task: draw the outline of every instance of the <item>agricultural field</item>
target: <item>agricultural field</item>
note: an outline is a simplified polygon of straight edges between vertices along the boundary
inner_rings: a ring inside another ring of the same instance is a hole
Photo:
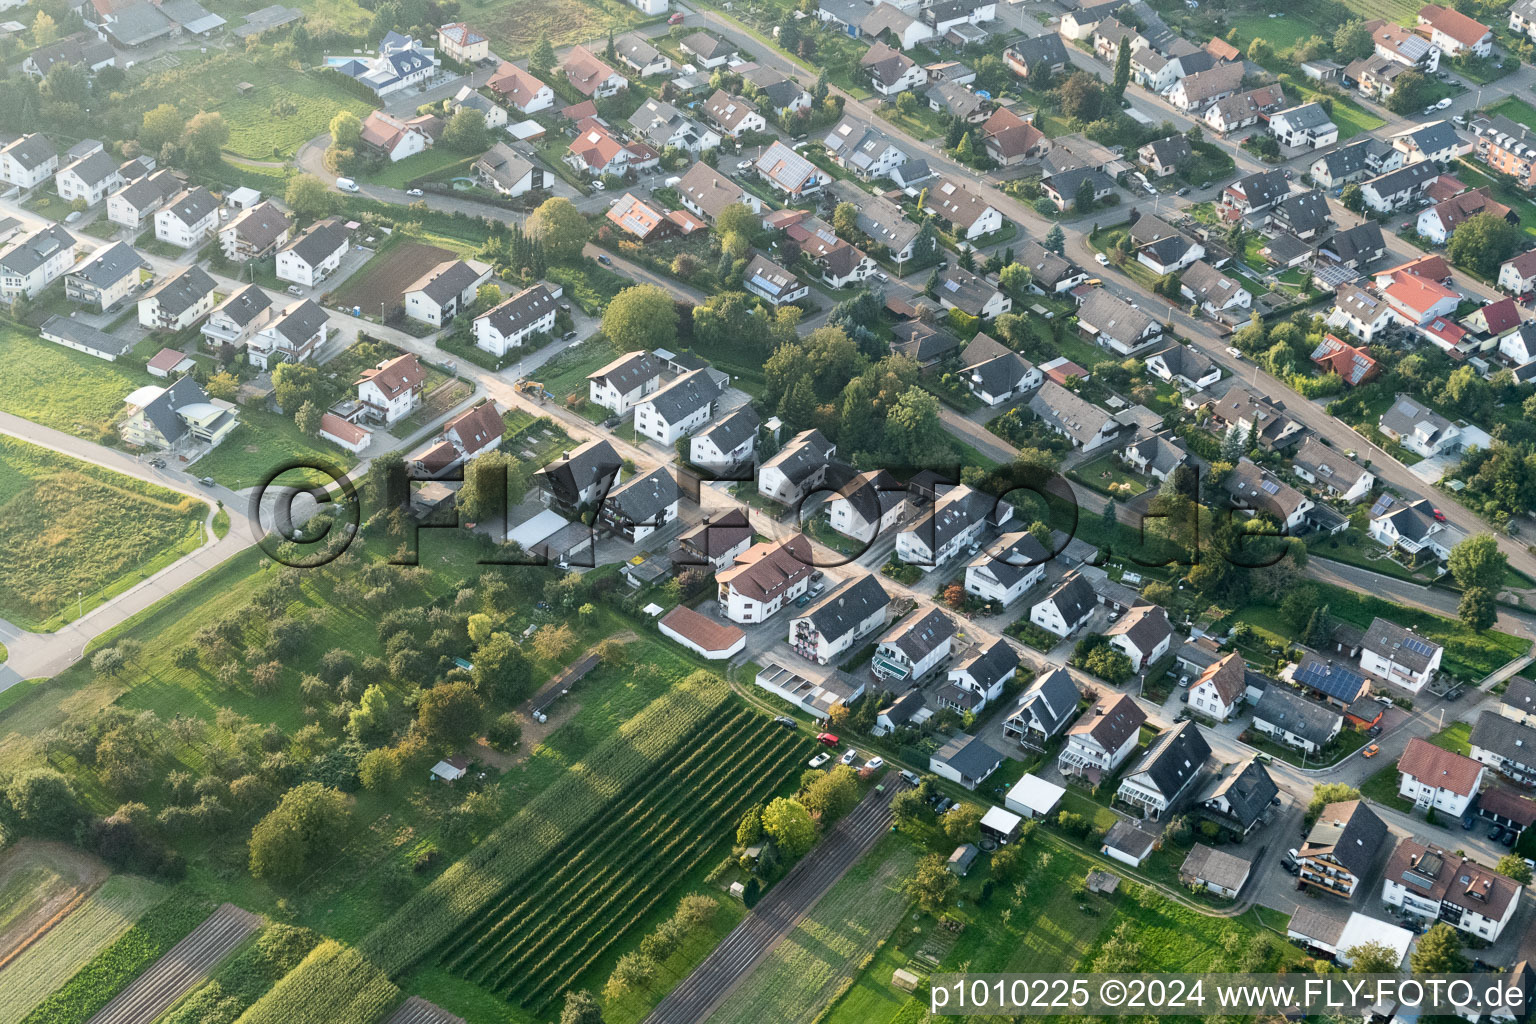
[[[0,440],[0,462],[7,470],[0,484],[0,536],[6,539],[0,551],[0,615],[31,630],[55,630],[84,607],[93,607],[203,544],[207,503],[4,435]]]
[[[848,872],[710,1018],[714,1024],[753,1024],[770,1019],[788,1024],[808,1024],[859,973],[862,961],[883,947],[905,914],[911,900],[898,887],[916,866],[919,850],[903,836],[889,835]]]
[[[0,972],[7,998],[0,1000],[0,1024],[18,1024],[38,1005],[96,956],[129,930],[140,917],[166,897],[166,888],[135,876],[113,875],[84,902]]]
[[[541,37],[547,37],[556,48],[579,43],[591,43],[604,40],[608,32],[622,33],[648,20],[639,10],[619,0],[469,0],[460,5],[460,16],[489,36],[492,51],[507,60],[528,56]]]
[[[438,263],[456,258],[458,254],[450,250],[416,241],[391,239],[380,246],[377,252],[336,291],[333,302],[344,307],[358,306],[365,315],[372,316],[375,310],[393,308],[400,304],[405,289]]]
[[[0,381],[0,411],[8,412],[67,433],[92,440],[101,440],[124,411],[124,399],[135,389],[158,381],[139,368],[120,362],[110,363],[41,339],[8,323],[0,326],[0,358],[9,369]]]
[[[23,839],[14,844],[0,859],[0,968],[14,958],[34,935],[56,917],[61,918],[107,877],[107,872],[100,862],[67,845],[50,841]]]
[[[226,903],[136,978],[92,1019],[93,1024],[133,1024],[137,1021],[153,1021],[184,995],[205,980],[211,970],[261,926],[262,919]]]

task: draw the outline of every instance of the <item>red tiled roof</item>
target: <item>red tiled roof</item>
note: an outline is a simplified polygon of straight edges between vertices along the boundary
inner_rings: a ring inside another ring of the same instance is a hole
[[[1487,324],[1488,334],[1500,334],[1518,327],[1521,321],[1518,308],[1513,298],[1506,297],[1483,306],[1480,312]]]
[[[323,414],[320,423],[320,430],[335,437],[353,444],[360,443],[369,436],[365,429],[333,413],[328,412]]]
[[[1459,11],[1434,4],[1426,4],[1418,13],[1418,18],[1432,27],[1466,46],[1473,46],[1480,42],[1491,31],[1488,27]]]
[[[184,360],[189,358],[184,352],[170,348],[163,348],[148,362],[147,367],[152,370],[171,371]]]
[[[660,619],[659,624],[672,630],[706,651],[727,651],[744,637],[744,631],[731,624],[718,621],[683,605],[678,605]]]
[[[1484,766],[1471,758],[1437,746],[1419,737],[1414,737],[1409,740],[1406,748],[1398,763],[1399,771],[1425,783],[1465,796],[1474,793]]]

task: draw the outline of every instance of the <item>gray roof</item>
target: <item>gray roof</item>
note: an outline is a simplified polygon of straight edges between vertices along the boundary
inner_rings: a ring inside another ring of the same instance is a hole
[[[1401,435],[1412,434],[1420,424],[1426,424],[1432,428],[1429,437],[1431,441],[1453,427],[1451,422],[1425,405],[1406,395],[1399,394],[1391,406],[1380,416],[1379,423],[1383,429]]]
[[[115,358],[124,355],[134,347],[136,339],[130,336],[114,336],[71,317],[55,315],[46,320],[39,330],[42,337],[52,340],[61,338],[90,349],[105,356]]]
[[[1090,326],[1103,336],[1130,346],[1142,338],[1143,334],[1156,325],[1156,320],[1145,311],[1134,307],[1105,288],[1094,288],[1084,299],[1078,313],[1079,322]]]
[[[294,221],[270,201],[264,201],[240,214],[226,230],[233,229],[238,237],[251,245],[259,251],[265,250],[276,242],[287,231],[291,229]]]
[[[580,491],[605,481],[609,487],[621,471],[623,461],[607,440],[592,440],[566,453],[562,458],[543,467],[538,474],[546,485],[559,499],[573,505]]]
[[[1309,102],[1298,106],[1275,112],[1270,118],[1283,117],[1293,129],[1309,130],[1333,123],[1328,113],[1319,103]]]
[[[660,52],[636,32],[619,37],[614,43],[615,50],[620,57],[639,65],[644,66],[649,64],[661,57]]]
[[[1004,760],[1004,756],[979,738],[962,734],[947,741],[933,756],[937,760],[951,766],[964,777],[979,779],[990,773]]]
[[[218,287],[215,280],[198,266],[193,265],[160,283],[145,298],[153,298],[157,300],[162,311],[175,316],[194,306]]]
[[[56,158],[58,154],[54,144],[45,136],[38,133],[23,136],[7,145],[0,152],[13,159],[25,169],[33,170],[44,165],[49,159]]]
[[[921,230],[920,226],[907,218],[902,210],[892,201],[883,197],[870,195],[849,181],[837,180],[828,185],[828,190],[841,202],[852,202],[858,209],[857,227],[873,241],[885,245],[894,252],[900,252],[913,242]]]
[[[160,0],[161,10],[185,30],[194,34],[204,34],[227,23],[225,18],[210,12],[194,0]]]
[[[1235,771],[1221,779],[1205,798],[1206,803],[1224,797],[1230,808],[1225,816],[1233,820],[1244,830],[1253,825],[1264,813],[1278,792],[1278,788],[1268,773],[1256,759],[1250,758]]]
[[[1019,40],[1010,45],[1008,49],[1022,58],[1027,66],[1043,61],[1049,64],[1065,64],[1068,59],[1065,46],[1060,36],[1054,32],[1047,32],[1040,35]]]
[[[1000,535],[995,542],[969,564],[984,569],[1006,587],[1010,587],[1050,559],[1051,553],[1030,533],[1021,531]]]
[[[1536,683],[1522,677],[1517,677],[1510,680],[1505,691],[1500,697],[1500,703],[1524,714],[1536,714]]]
[[[129,183],[113,197],[124,201],[137,211],[142,212],[162,202],[179,192],[181,188],[179,181],[169,169],[162,169]]]
[[[644,351],[632,351],[621,356],[588,376],[587,380],[603,380],[622,394],[626,394],[659,375],[661,371],[660,363],[649,353]]]
[[[1326,226],[1329,220],[1330,212],[1325,195],[1320,191],[1314,190],[1288,196],[1281,200],[1275,207],[1274,213],[1288,224],[1292,230],[1299,233],[1320,230]]]
[[[1469,741],[1471,745],[1524,765],[1536,764],[1536,728],[1505,717],[1492,710],[1485,710],[1479,716],[1473,727]]]
[[[1037,284],[1052,289],[1060,282],[1070,277],[1082,275],[1086,273],[1079,266],[1062,256],[1044,248],[1038,241],[1028,240],[1018,247],[1015,254],[1017,261],[1031,269],[1033,281]]]
[[[1384,198],[1419,187],[1438,177],[1442,173],[1432,161],[1420,161],[1386,173],[1366,181],[1361,186],[1371,188],[1380,196]]]
[[[1029,408],[1046,423],[1064,432],[1082,444],[1097,437],[1105,424],[1114,421],[1112,414],[1048,379],[1029,401]]]
[[[1180,874],[1233,891],[1240,889],[1250,874],[1252,864],[1242,858],[1200,843],[1196,843],[1180,867]]]
[[[1327,805],[1307,836],[1300,853],[1309,855],[1308,847],[1321,848],[1314,851],[1331,850],[1333,857],[1343,866],[1358,877],[1364,875],[1388,839],[1388,827],[1361,801],[1356,800]]]
[[[117,160],[104,150],[97,150],[92,153],[75,161],[65,169],[72,172],[88,185],[96,185],[118,173]]]
[[[726,173],[700,161],[690,168],[676,187],[682,196],[690,200],[702,210],[705,216],[713,219],[731,205],[741,204],[748,195],[740,185],[730,179]]]
[[[222,315],[229,318],[242,328],[248,325],[272,306],[272,299],[260,288],[252,284],[234,292],[215,308],[212,315]]]
[[[644,400],[653,407],[656,412],[665,422],[674,423],[685,418],[720,398],[721,390],[708,368],[691,371],[682,375]]]
[[[836,446],[817,430],[811,429],[797,435],[763,466],[777,468],[792,483],[797,485],[828,464]]]
[[[1048,736],[1053,736],[1074,716],[1081,695],[1069,672],[1065,668],[1057,667],[1035,681],[1022,696],[1015,714],[1029,710]]]
[[[171,19],[161,12],[159,8],[147,2],[137,2],[117,9],[113,14],[114,20],[106,26],[107,32],[122,46],[137,46],[170,33],[174,27]]]
[[[881,469],[858,474],[850,479],[838,489],[838,497],[847,501],[861,518],[868,523],[876,523],[888,511],[906,499],[908,491],[887,470]]]
[[[474,168],[478,173],[483,173],[497,182],[509,188],[515,187],[533,168],[533,163],[505,143],[497,143],[476,161]]]
[[[913,688],[896,697],[887,705],[879,709],[879,714],[889,720],[893,726],[899,726],[908,722],[925,707],[925,692],[919,688]]]
[[[937,607],[923,615],[898,626],[885,636],[881,642],[899,649],[913,662],[919,661],[954,636],[958,629],[952,619]]]
[[[1365,472],[1364,468],[1337,450],[1323,444],[1314,435],[1308,435],[1292,459],[1293,465],[1298,466],[1317,478],[1341,491],[1346,491],[1356,483]]]
[[[1159,356],[1172,374],[1191,380],[1198,380],[1207,375],[1215,366],[1213,361],[1193,346],[1174,344],[1146,357],[1147,362]]]
[[[963,311],[978,316],[991,298],[998,293],[998,289],[983,278],[958,266],[954,266],[947,270],[940,272],[937,292],[941,300],[946,300]]]
[[[1176,440],[1166,434],[1158,433],[1142,439],[1129,446],[1128,451],[1135,451],[1139,458],[1145,460],[1149,469],[1165,476],[1190,459],[1190,453]]]
[[[78,278],[97,288],[107,288],[143,268],[148,268],[149,264],[127,242],[118,242],[93,254],[71,271],[70,276]]]
[[[345,247],[348,243],[348,235],[340,222],[333,218],[316,223],[307,231],[295,239],[290,240],[281,251],[291,252],[308,265],[312,267],[318,265],[339,248]]]
[[[1240,179],[1231,186],[1243,194],[1249,206],[1256,209],[1261,209],[1272,204],[1289,193],[1290,184],[1282,171],[1276,169],[1257,172]]]
[[[1417,672],[1422,671],[1430,665],[1434,654],[1442,650],[1441,646],[1425,639],[1412,631],[1378,616],[1372,622],[1365,635],[1363,643],[1364,649],[1375,652]]]
[[[166,208],[186,224],[194,224],[216,211],[219,205],[217,200],[206,188],[198,187],[184,192],[169,204]]]
[[[876,612],[889,606],[890,598],[873,574],[865,574],[848,587],[832,593],[805,611],[801,617],[807,618],[823,637],[832,640],[842,637]]]
[[[709,438],[721,452],[729,452],[748,438],[756,436],[761,420],[755,409],[748,404],[702,429],[698,436]]]
[[[985,518],[997,508],[997,499],[990,495],[963,486],[951,488],[939,497],[929,512],[910,526],[906,531],[915,534],[936,552],[941,549],[955,536],[973,524]]]
[[[1140,651],[1150,653],[1166,639],[1171,638],[1173,632],[1165,610],[1159,606],[1143,603],[1133,607],[1104,632],[1108,636],[1124,636]]]
[[[1372,259],[1385,248],[1380,226],[1375,220],[1366,220],[1354,227],[1339,231],[1320,244],[1318,248],[1329,251],[1342,262],[1346,263],[1359,261],[1363,258]]]
[[[659,467],[649,473],[637,476],[613,489],[603,503],[603,511],[618,520],[636,525],[659,525],[664,511],[678,500],[679,492],[676,481],[666,467]]]
[[[702,59],[711,59],[715,57],[728,55],[736,52],[736,46],[706,31],[699,31],[691,34],[681,40],[681,45]]]
[[[1454,147],[1460,143],[1460,138],[1451,122],[1443,120],[1422,125],[1411,130],[1399,133],[1392,138],[1408,138],[1420,151],[1427,154]]]
[[[957,664],[951,671],[965,671],[983,688],[988,688],[1000,681],[1010,672],[1016,670],[1020,662],[1017,652],[1004,639],[997,639],[986,649]]]
[[[1366,136],[1334,149],[1329,153],[1319,158],[1331,178],[1337,179],[1354,175],[1365,169],[1370,160],[1384,155],[1391,147],[1386,143],[1373,137]]]
[[[464,259],[441,262],[405,289],[406,293],[420,292],[439,305],[443,305],[461,294],[482,276],[482,271]]]
[[[795,274],[758,252],[750,261],[744,275],[747,281],[755,283],[766,292],[776,298],[780,298],[802,288],[802,282]]]
[[[301,345],[314,336],[328,322],[328,317],[324,310],[312,300],[304,299],[286,309],[270,327],[288,340]]]
[[[197,381],[189,375],[180,378],[142,408],[142,413],[167,441],[173,442],[186,432],[186,426],[177,413],[179,409],[189,406],[209,403],[209,398]]]
[[[1422,541],[1436,528],[1436,520],[1432,517],[1431,507],[1424,499],[1414,502],[1397,506],[1384,511],[1378,518],[1390,522],[1401,537],[1415,541]]]
[[[30,274],[56,255],[62,249],[72,249],[75,239],[59,224],[50,224],[25,238],[0,254],[0,267],[20,276]]]
[[[508,298],[483,315],[503,336],[513,334],[544,317],[557,306],[556,300],[542,283],[525,289]]]
[[[1253,709],[1253,718],[1322,746],[1336,733],[1342,722],[1342,716],[1327,706],[1307,699],[1282,683],[1275,682],[1266,687],[1262,696]]]
[[[1171,800],[1201,769],[1211,753],[1209,746],[1193,720],[1186,720],[1155,739],[1133,774],[1146,774],[1164,797]]]
[[[1236,280],[1224,274],[1203,260],[1198,260],[1184,270],[1180,280],[1183,286],[1191,290],[1200,301],[1221,304],[1242,288]]]
[[[1146,856],[1156,842],[1157,836],[1139,827],[1128,819],[1119,819],[1109,830],[1101,841],[1105,847],[1126,853],[1139,860]]]
[[[1066,577],[1048,593],[1041,603],[1050,602],[1060,611],[1063,619],[1069,624],[1075,623],[1097,603],[1097,595],[1092,586],[1082,575],[1074,573]]]
[[[1151,150],[1154,161],[1163,166],[1174,166],[1193,157],[1192,149],[1187,139],[1182,135],[1173,135],[1150,143],[1143,147]]]

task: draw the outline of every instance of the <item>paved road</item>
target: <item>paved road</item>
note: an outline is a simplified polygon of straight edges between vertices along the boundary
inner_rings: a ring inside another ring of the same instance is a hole
[[[891,827],[890,801],[906,784],[893,772],[888,772],[884,794],[873,791],[794,867],[692,973],[680,983],[646,1018],[645,1024],[700,1024],[758,965],[833,886]]]

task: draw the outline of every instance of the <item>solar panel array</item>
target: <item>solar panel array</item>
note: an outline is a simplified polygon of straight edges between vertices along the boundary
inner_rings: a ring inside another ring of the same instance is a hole
[[[1354,701],[1366,681],[1364,676],[1347,668],[1309,660],[1302,663],[1294,674],[1295,680],[1327,695],[1347,702]]]
[[[1389,495],[1383,495],[1377,499],[1370,512],[1370,518],[1376,518],[1384,514],[1392,505],[1395,499]]]
[[[1277,482],[1270,480],[1265,480],[1261,482],[1261,486],[1264,491],[1272,495],[1278,494],[1279,486]]]
[[[1436,648],[1425,641],[1411,634],[1402,641],[1402,645],[1411,651],[1418,654],[1426,656],[1431,656]]]

